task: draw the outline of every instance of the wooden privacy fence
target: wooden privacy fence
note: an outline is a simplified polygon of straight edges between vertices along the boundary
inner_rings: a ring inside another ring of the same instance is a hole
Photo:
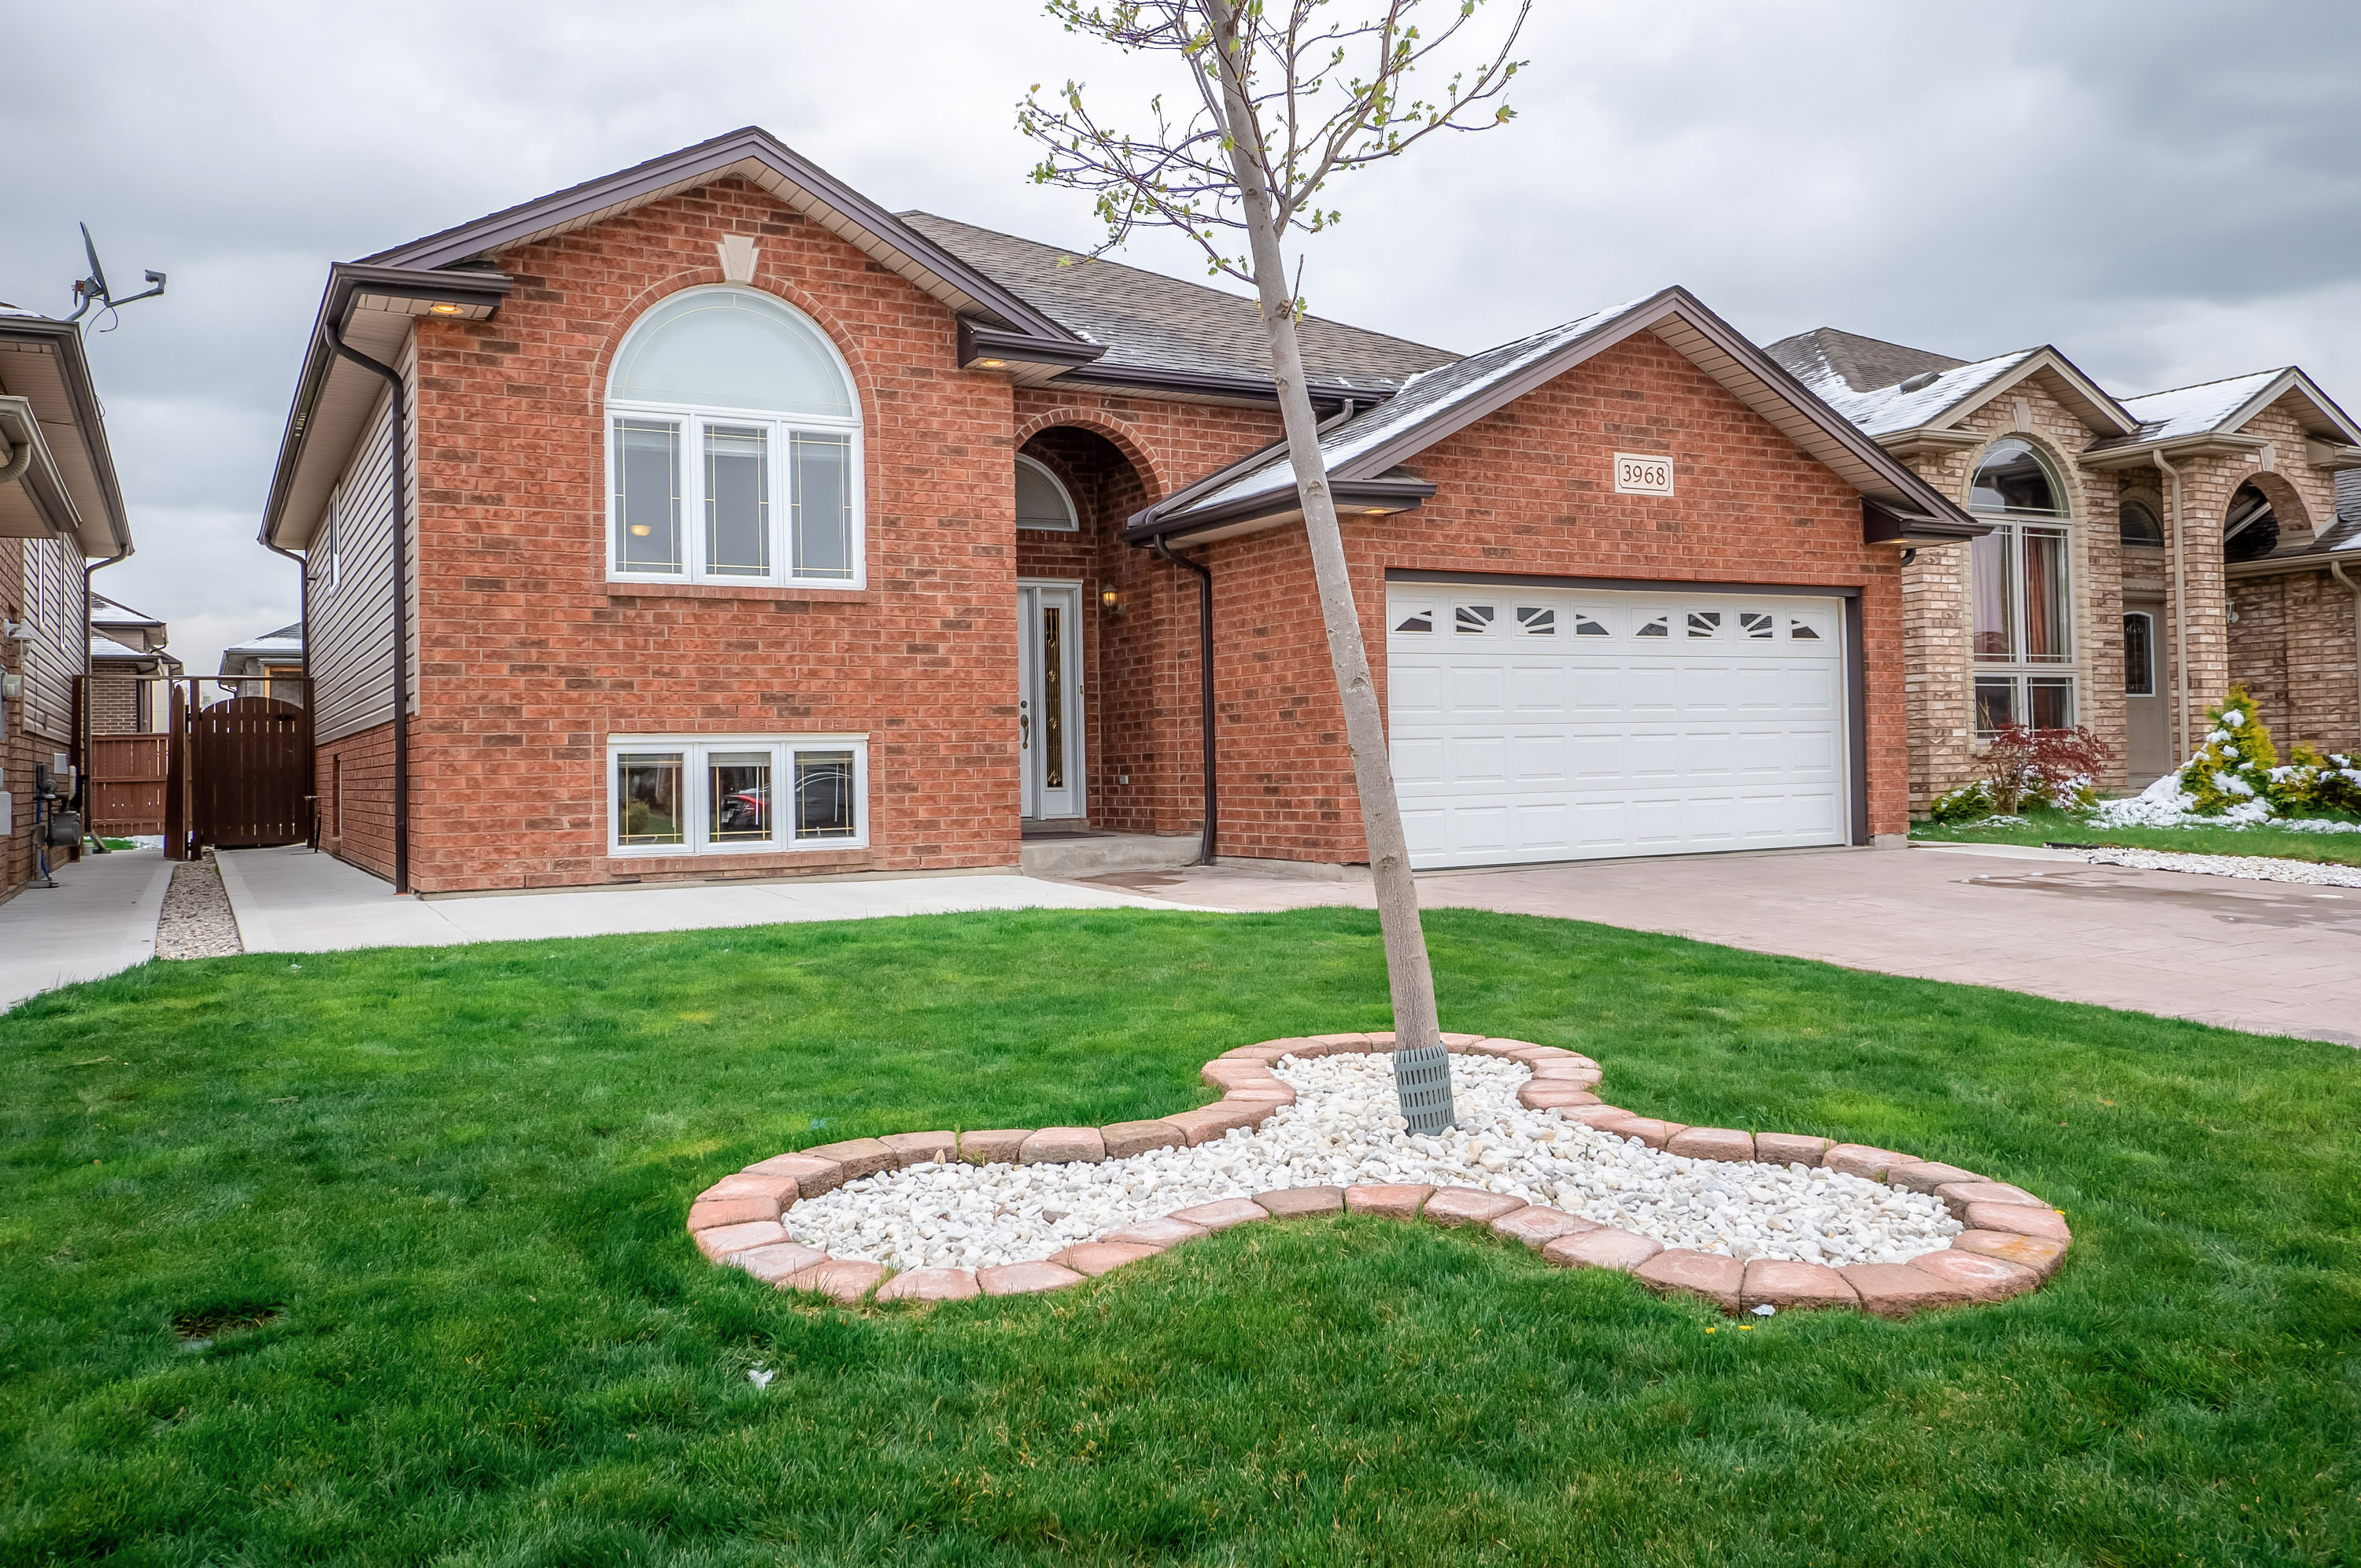
[[[164,792],[166,854],[173,860],[194,858],[204,847],[244,848],[309,842],[313,833],[313,739],[309,683],[273,676],[272,691],[298,688],[300,700],[239,695],[203,706],[200,678],[173,683],[168,736],[170,743]]]
[[[95,736],[92,739],[88,780],[88,819],[92,834],[114,837],[162,834],[166,827],[166,795],[171,737],[167,732]]]

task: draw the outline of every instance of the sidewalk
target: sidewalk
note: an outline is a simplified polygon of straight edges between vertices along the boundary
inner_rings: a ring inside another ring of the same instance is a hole
[[[1007,909],[1170,909],[1175,900],[1009,874],[917,876],[815,883],[793,882],[677,886],[630,886],[486,894],[426,900],[396,896],[387,883],[331,856],[295,848],[221,851],[216,858],[247,951],[313,951],[389,946],[441,945]]]
[[[172,868],[157,847],[88,857],[59,867],[55,890],[28,885],[0,907],[0,1011],[60,985],[101,978],[145,961],[153,956],[158,922]]]

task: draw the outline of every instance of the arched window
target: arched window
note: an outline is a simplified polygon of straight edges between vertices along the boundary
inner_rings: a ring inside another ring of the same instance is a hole
[[[2153,510],[2138,499],[2127,499],[2122,503],[2119,512],[2120,541],[2124,546],[2140,548],[2162,548],[2165,543],[2161,523]]]
[[[1078,513],[1069,492],[1051,469],[1036,459],[1020,455],[1016,457],[1015,488],[1016,526],[1021,529],[1069,532],[1079,531]]]
[[[749,288],[685,290],[651,309],[633,327],[616,355],[607,395],[610,454],[610,575],[622,577],[857,583],[862,571],[861,424],[850,376],[833,346],[809,320],[780,301]]]
[[[2270,500],[2257,486],[2246,482],[2235,491],[2224,521],[2224,547],[2225,563],[2236,563],[2257,559],[2270,553],[2279,542],[2280,526]]]
[[[2074,676],[2064,668],[2073,662],[2070,525],[2066,488],[2041,452],[2027,441],[2011,436],[1994,443],[1982,455],[1970,485],[1970,508],[1996,525],[1971,544],[1973,688],[1976,729],[1985,736],[2013,725],[2067,729],[2074,724]]]

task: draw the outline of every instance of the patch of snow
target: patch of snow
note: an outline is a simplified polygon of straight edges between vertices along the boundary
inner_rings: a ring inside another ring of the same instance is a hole
[[[2119,400],[2142,423],[2136,439],[2149,442],[2213,432],[2284,372],[2275,369]]]
[[[1398,1182],[1485,1189],[1648,1235],[1665,1245],[1725,1255],[1843,1264],[1901,1261],[1946,1246],[1961,1227],[1939,1201],[1824,1168],[1692,1160],[1519,1105],[1515,1095],[1531,1072],[1519,1062],[1452,1055],[1458,1126],[1439,1137],[1413,1136],[1401,1130],[1390,1059],[1381,1055],[1279,1059],[1271,1067],[1300,1096],[1257,1128],[1235,1130],[1206,1144],[1090,1164],[971,1166],[928,1163],[865,1178],[793,1206],[782,1219],[792,1238],[840,1256],[894,1266],[976,1267],[1045,1258],[1073,1244],[1198,1204],[1287,1187]]]
[[[1905,393],[1898,385],[1867,391],[1855,390],[1832,366],[1799,377],[1806,387],[1858,427],[1873,436],[1916,428],[1929,422],[2023,363],[2038,350],[2019,350],[1946,371],[1923,387]]]
[[[2312,885],[2361,888],[2361,867],[2324,864],[2272,857],[2200,854],[2136,849],[2105,849],[2091,850],[2085,858],[2092,863]]]

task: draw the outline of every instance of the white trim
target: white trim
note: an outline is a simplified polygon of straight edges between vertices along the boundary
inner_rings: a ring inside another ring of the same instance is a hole
[[[606,741],[604,794],[608,855],[620,859],[793,852],[807,853],[867,849],[870,839],[868,732],[799,734],[610,734]],[[618,763],[622,752],[678,751],[683,770],[684,842],[675,845],[625,845],[621,840],[622,806]],[[768,836],[759,839],[713,843],[706,753],[719,751],[761,751],[770,752],[772,816]],[[779,807],[792,784],[796,756],[806,751],[850,751],[853,761],[854,832],[848,836],[798,840],[792,831],[792,813]]]
[[[1041,798],[1048,786],[1036,779],[1037,759],[1025,739],[1023,720],[1019,720],[1020,816],[1027,820],[1067,821],[1087,819],[1087,726],[1083,661],[1083,583],[1075,579],[1019,578],[1018,696],[1021,713],[1029,702],[1029,689],[1038,672],[1033,641],[1043,594],[1057,594],[1065,601],[1059,607],[1067,613],[1061,661],[1063,664],[1062,720],[1068,741],[1068,783],[1059,788],[1067,797],[1067,808],[1049,816]]]
[[[1070,492],[1053,470],[1038,460],[1019,453],[1015,458],[1016,466],[1032,469],[1048,480],[1056,491],[1065,508],[1068,520],[1064,524],[1028,523],[1020,519],[1016,525],[1023,532],[1080,532],[1079,510]]]

